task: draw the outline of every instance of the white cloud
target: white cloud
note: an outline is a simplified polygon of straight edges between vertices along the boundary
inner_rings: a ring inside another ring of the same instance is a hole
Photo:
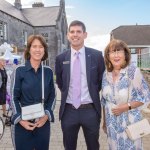
[[[97,49],[101,51],[104,51],[105,47],[106,47],[110,40],[110,34],[104,34],[106,35],[102,35],[90,36],[86,39],[85,44],[86,45],[93,48]]]
[[[32,5],[35,1],[36,0],[27,0],[25,1],[21,1],[21,3],[23,8],[26,7],[31,7]],[[15,1],[16,0],[5,0],[8,2],[12,4],[13,6]],[[40,1],[42,0],[38,0]]]
[[[66,13],[67,11],[66,16],[68,20],[68,21],[73,18],[73,16],[69,14],[71,13],[67,12],[75,8],[73,5],[67,5],[66,7],[65,5]]]
[[[33,6],[31,5],[35,2],[42,2],[46,5],[44,6],[51,6],[51,3],[47,0],[43,1],[45,0],[22,0],[21,3],[23,8],[29,8]],[[76,8],[72,5],[66,5],[65,8],[68,9],[73,9]],[[13,5],[15,1],[16,0],[5,0],[8,2],[12,4]],[[53,1],[54,5],[57,5],[55,4],[56,2],[59,6],[59,0],[55,1],[57,2]]]
[[[69,19],[73,17],[74,16],[68,15],[66,15],[67,19]]]
[[[68,5],[64,7],[67,9],[72,9],[76,8],[72,5]]]
[[[14,3],[14,0],[5,0],[8,2],[12,4]]]
[[[43,2],[43,0],[36,0],[36,2]]]

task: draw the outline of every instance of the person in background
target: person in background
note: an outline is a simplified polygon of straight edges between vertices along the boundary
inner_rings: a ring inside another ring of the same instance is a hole
[[[129,139],[125,131],[127,125],[134,123],[142,119],[140,111],[140,106],[149,101],[150,99],[150,93],[149,88],[146,82],[141,73],[139,68],[135,67],[131,62],[130,64],[131,58],[131,54],[129,48],[125,42],[120,40],[114,39],[108,44],[105,50],[104,54],[104,58],[106,66],[106,70],[104,73],[102,83],[102,102],[104,115],[103,128],[105,133],[107,133],[109,148],[111,150],[142,150],[142,140],[140,139],[133,141]]]
[[[70,43],[71,49],[61,54],[56,57],[56,64],[55,68],[56,74],[56,81],[61,92],[61,101],[60,112],[59,117],[61,121],[61,125],[63,133],[63,139],[65,150],[77,150],[77,140],[78,134],[80,127],[82,127],[87,147],[88,150],[99,150],[100,146],[99,145],[99,133],[101,114],[101,107],[99,93],[101,89],[101,85],[103,73],[104,69],[105,70],[103,57],[101,52],[97,50],[90,48],[84,46],[84,41],[87,36],[86,28],[83,22],[76,20],[70,23],[68,34],[68,39]]]
[[[50,67],[44,65],[44,96],[45,94],[44,105],[45,115],[42,117],[36,119],[30,120],[22,120],[21,115],[21,107],[39,103],[42,101],[42,61],[46,60],[48,57],[48,48],[45,39],[40,35],[31,35],[28,39],[27,44],[27,48],[25,52],[25,60],[26,60],[25,64],[19,66],[15,69],[13,78],[12,89],[12,108],[13,112],[12,119],[12,137],[14,146],[16,150],[48,150],[49,148],[50,132],[50,122],[54,122],[53,108],[54,110],[55,100],[55,93],[53,77],[53,73]]]
[[[7,117],[6,110],[6,101],[7,87],[7,75],[4,65],[5,67],[5,61],[2,59],[0,59],[0,105],[2,105],[3,115],[3,117]]]

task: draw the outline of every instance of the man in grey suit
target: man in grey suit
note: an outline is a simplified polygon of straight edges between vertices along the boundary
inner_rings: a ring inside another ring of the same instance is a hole
[[[76,150],[77,144],[77,140],[78,134],[80,127],[82,127],[87,147],[88,150],[99,150],[99,133],[101,114],[101,109],[99,93],[101,89],[102,76],[105,68],[104,65],[104,61],[101,52],[97,50],[90,48],[84,46],[84,41],[87,36],[86,28],[83,22],[76,20],[70,23],[68,34],[68,39],[70,43],[71,49],[61,54],[56,57],[56,64],[55,68],[56,72],[56,81],[61,92],[61,104],[60,108],[59,117],[61,121],[61,125],[63,134],[63,139],[65,150]]]

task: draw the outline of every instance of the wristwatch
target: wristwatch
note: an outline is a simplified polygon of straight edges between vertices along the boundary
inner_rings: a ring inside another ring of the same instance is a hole
[[[131,105],[132,104],[128,103],[128,109],[131,110],[132,108],[131,109]]]

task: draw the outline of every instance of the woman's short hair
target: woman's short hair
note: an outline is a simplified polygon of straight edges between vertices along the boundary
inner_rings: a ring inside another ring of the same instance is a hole
[[[114,39],[110,41],[110,42],[105,49],[104,53],[104,57],[106,68],[108,72],[112,72],[113,70],[113,66],[110,60],[109,54],[110,50],[113,51],[111,50],[123,49],[125,53],[125,63],[120,67],[123,68],[124,68],[129,65],[131,58],[131,54],[129,49],[127,45],[124,41],[118,39]]]
[[[48,57],[48,47],[44,38],[42,35],[31,35],[28,37],[27,46],[27,47],[25,51],[24,56],[25,60],[31,59],[30,58],[30,49],[32,44],[35,39],[39,40],[44,48],[44,55],[42,59],[42,61],[46,60]]]

